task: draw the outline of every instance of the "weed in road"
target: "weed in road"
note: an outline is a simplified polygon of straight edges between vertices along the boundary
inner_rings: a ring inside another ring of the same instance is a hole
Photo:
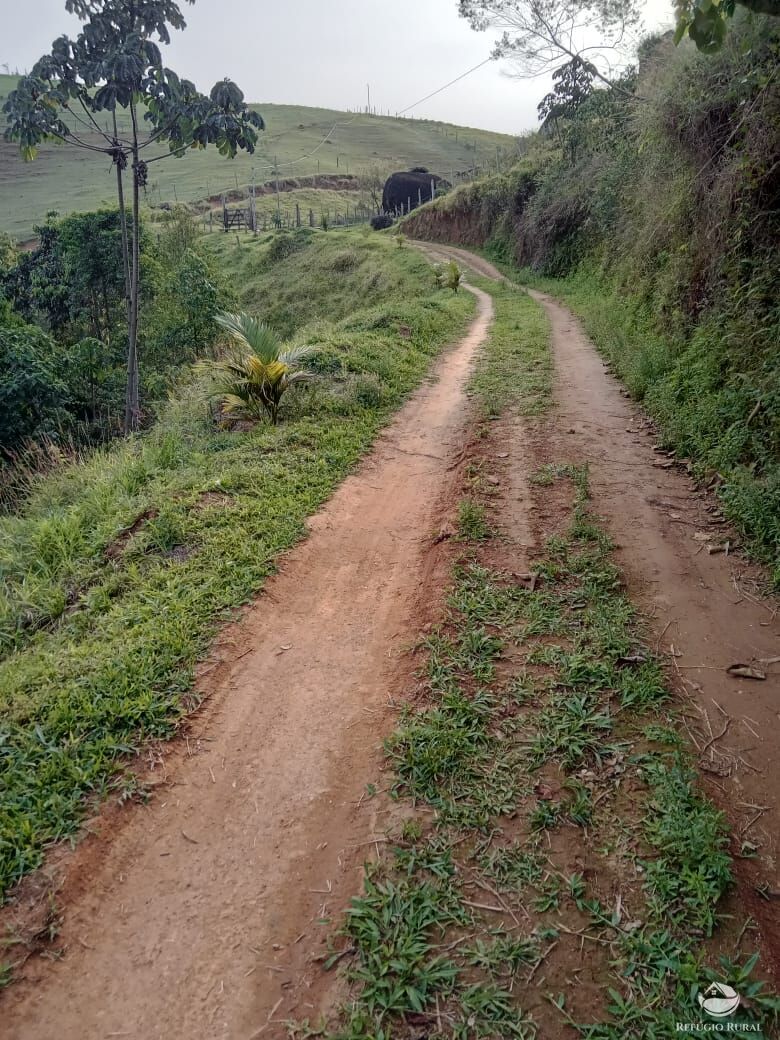
[[[490,535],[490,529],[486,520],[484,507],[479,503],[471,499],[465,499],[459,504],[458,515],[458,531],[461,538],[465,540],[477,541],[487,539]]]
[[[370,871],[361,906],[372,925],[357,931],[349,914],[344,931],[353,948],[352,995],[339,1028],[321,1029],[330,1038],[382,1037],[491,1038],[577,1035],[595,1040],[662,1040],[676,1033],[676,1023],[702,1022],[697,996],[714,979],[731,982],[747,998],[732,1022],[768,1035],[780,1012],[780,1002],[755,978],[756,958],[720,961],[707,939],[721,928],[721,900],[732,880],[725,819],[698,788],[688,752],[677,734],[661,665],[647,648],[610,556],[610,542],[588,510],[587,470],[563,464],[538,475],[540,485],[568,481],[574,491],[569,530],[549,543],[532,589],[479,557],[497,549],[477,539],[456,569],[446,620],[426,643],[429,704],[405,711],[387,749],[398,780],[394,794],[435,810]],[[522,654],[507,661],[510,645]]]

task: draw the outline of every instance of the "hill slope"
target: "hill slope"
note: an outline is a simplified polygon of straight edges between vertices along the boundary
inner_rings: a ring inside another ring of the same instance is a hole
[[[362,115],[302,106],[259,104],[267,129],[254,156],[240,155],[233,161],[224,160],[214,149],[189,153],[184,159],[155,164],[148,189],[154,202],[193,201],[251,181],[253,170],[259,183],[271,179],[276,162],[282,177],[355,171],[376,164],[386,171],[422,164],[447,177],[476,165],[491,163],[515,150],[512,136],[431,121]],[[114,198],[114,179],[109,163],[88,152],[52,145],[43,148],[35,163],[23,164],[15,145],[0,140],[0,228],[22,238],[30,235],[34,224],[42,220],[50,208],[63,214],[91,209]],[[16,82],[16,77],[0,76],[0,107]]]

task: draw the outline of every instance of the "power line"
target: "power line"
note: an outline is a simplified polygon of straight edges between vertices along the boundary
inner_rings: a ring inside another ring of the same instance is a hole
[[[316,154],[330,139],[337,128],[350,125],[360,118],[364,114],[357,112],[348,120],[344,122],[336,122],[325,136],[311,151],[292,160],[280,163],[266,164],[253,168],[257,170],[272,170],[276,171],[280,168],[292,167]],[[447,83],[395,114],[396,118],[400,116],[442,92],[484,66],[494,59],[490,56],[481,62],[462,73]],[[285,136],[289,131],[284,131],[272,140]]]
[[[494,59],[489,57],[458,76],[441,87],[437,89],[400,111],[396,112],[396,116],[400,116],[440,93],[479,69]]]
[[[315,146],[313,150],[293,160],[277,164],[268,164],[258,168],[274,170],[280,167],[292,167],[316,154],[331,138],[337,127],[350,125],[358,119],[363,114],[358,112],[351,119],[341,123],[335,123],[323,139]],[[442,92],[492,61],[494,59],[490,56],[481,62],[462,73],[447,83],[400,111],[396,112],[396,118],[400,116]],[[286,131],[276,137],[283,137]]]
[[[269,164],[256,168],[263,169],[277,169],[281,167],[293,166],[316,154],[330,139],[338,127],[344,127],[352,124],[361,114],[359,113],[354,115],[351,119],[344,122],[338,122],[334,124],[324,138],[309,152],[292,160],[280,163]]]

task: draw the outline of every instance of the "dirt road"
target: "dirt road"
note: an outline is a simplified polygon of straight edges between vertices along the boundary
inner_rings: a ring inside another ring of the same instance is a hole
[[[433,379],[409,401],[360,468],[311,522],[311,537],[292,552],[240,624],[228,628],[199,682],[210,695],[185,744],[162,759],[165,782],[147,807],[103,814],[91,836],[65,864],[61,961],[31,960],[2,1003],[3,1035],[16,1040],[69,1040],[115,1036],[174,1039],[283,1037],[285,1017],[313,1015],[333,1000],[316,962],[326,931],[316,920],[338,914],[358,887],[360,866],[387,825],[361,793],[381,772],[381,742],[396,718],[391,702],[408,668],[403,655],[438,600],[446,571],[432,537],[451,504],[452,467],[467,439],[469,413],[463,386],[491,318],[491,299],[478,291],[479,313],[467,337],[439,363]],[[758,877],[779,890],[775,843],[778,832],[778,668],[769,664],[766,682],[733,679],[724,672],[730,663],[777,658],[778,621],[750,586],[751,569],[737,558],[709,554],[695,534],[720,532],[688,477],[675,468],[660,469],[651,429],[625,397],[565,307],[537,293],[552,322],[556,378],[554,411],[526,432],[528,446],[506,443],[520,491],[531,467],[548,458],[590,462],[594,509],[605,517],[634,597],[649,615],[659,643],[691,699],[690,725],[701,746],[703,766],[741,839],[761,844],[760,856],[743,868],[743,894],[754,901],[767,946],[780,947],[775,906],[749,894]],[[449,247],[434,247],[490,277],[501,277],[487,262]]]
[[[311,537],[289,554],[241,624],[228,628],[200,683],[211,695],[183,749],[163,762],[168,784],[148,805],[103,823],[100,836],[86,841],[67,866],[65,884],[57,899],[66,910],[58,943],[67,947],[62,961],[28,961],[22,981],[5,994],[2,1036],[19,1040],[82,1040],[112,1036],[170,1040],[250,1037],[270,1018],[280,1020],[294,1007],[305,1016],[306,974],[324,929],[315,920],[342,909],[359,884],[358,870],[383,827],[360,802],[366,783],[378,775],[382,736],[390,730],[399,655],[418,636],[417,603],[428,591],[436,557],[432,543],[453,460],[461,446],[466,420],[465,380],[493,315],[491,297],[475,289],[479,310],[467,336],[441,360],[431,380],[407,403],[359,469],[311,522]]]
[[[607,522],[607,527],[617,546],[616,560],[627,579],[631,597],[648,616],[659,648],[666,652],[678,686],[690,699],[689,725],[703,753],[698,764],[710,784],[712,798],[728,812],[735,836],[733,852],[739,855],[742,841],[761,846],[758,857],[735,860],[743,881],[742,897],[765,930],[767,952],[773,952],[775,979],[780,978],[780,912],[777,899],[761,897],[755,889],[780,892],[780,780],[780,742],[777,737],[780,708],[780,620],[775,602],[763,600],[757,591],[758,572],[741,557],[707,550],[722,545],[726,532],[711,511],[714,497],[698,490],[689,475],[653,450],[657,439],[652,425],[611,375],[571,311],[547,295],[531,290],[550,318],[555,369],[555,406],[548,418],[528,431],[539,457],[589,463],[594,508]],[[436,251],[489,278],[504,278],[493,265],[462,249],[436,246]],[[737,662],[752,665],[767,675],[767,681],[731,677],[726,669]]]

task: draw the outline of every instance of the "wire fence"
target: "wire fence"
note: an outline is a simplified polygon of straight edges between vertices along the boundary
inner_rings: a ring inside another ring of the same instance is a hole
[[[255,233],[308,226],[314,228],[342,227],[368,223],[375,217],[387,212],[390,216],[401,217],[436,197],[440,190],[432,177],[430,187],[420,188],[387,211],[378,203],[378,191],[368,192],[362,188],[359,178],[354,178],[356,201],[352,204],[346,201],[340,206],[303,206],[297,201],[289,201],[290,195],[297,190],[286,180],[284,189],[273,192],[274,183],[270,182],[258,190],[253,186],[232,189],[222,195],[221,203],[211,204],[208,210],[201,214],[199,223],[202,231],[210,233],[236,231]],[[460,171],[451,170],[449,183],[453,188],[471,182],[497,170],[492,164],[488,167],[475,165]],[[370,193],[376,201],[365,200]],[[324,177],[326,191],[330,185]],[[264,200],[259,208],[258,199]]]
[[[291,206],[280,207],[274,212],[258,212],[251,202],[246,208],[224,207],[221,211],[212,209],[201,217],[200,225],[203,231],[212,232],[244,231],[257,233],[273,230],[299,228],[304,226],[326,228],[337,226],[348,226],[367,223],[380,212],[382,208],[360,203],[351,204],[345,203],[343,209],[302,207],[298,202]]]

